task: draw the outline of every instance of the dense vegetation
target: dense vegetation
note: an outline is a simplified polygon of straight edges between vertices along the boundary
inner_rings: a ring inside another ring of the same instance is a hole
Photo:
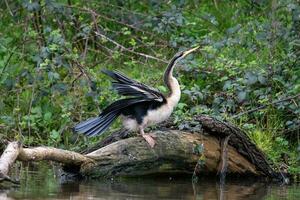
[[[0,93],[0,137],[20,140],[27,145],[43,144],[75,149],[90,145],[100,138],[86,138],[72,133],[72,127],[79,121],[98,114],[107,105],[119,97],[111,90],[109,79],[100,73],[103,68],[119,70],[136,79],[165,91],[162,80],[162,74],[168,60],[178,51],[196,44],[201,44],[201,50],[181,62],[176,71],[182,87],[183,95],[172,119],[179,128],[191,128],[193,114],[209,114],[232,122],[244,129],[258,146],[263,149],[279,168],[288,164],[290,172],[299,173],[300,129],[300,26],[300,3],[296,0],[257,0],[234,1],[225,0],[205,1],[180,0],[176,1],[139,1],[55,0],[5,0],[0,2]],[[119,127],[118,122],[112,129]]]

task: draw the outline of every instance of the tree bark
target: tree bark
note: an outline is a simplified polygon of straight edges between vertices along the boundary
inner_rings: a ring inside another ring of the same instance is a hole
[[[19,151],[18,160],[23,161],[39,161],[46,160],[53,161],[67,165],[71,164],[74,165],[81,165],[85,163],[93,162],[93,160],[79,153],[78,153],[71,151],[59,149],[51,147],[37,147],[33,148],[21,148]]]
[[[118,141],[86,155],[88,157],[96,161],[91,165],[86,165],[80,169],[81,174],[95,177],[126,176],[156,175],[161,174],[192,174],[195,166],[200,157],[195,153],[194,148],[198,145],[203,144],[204,148],[203,154],[205,159],[204,165],[201,167],[203,173],[215,173],[218,171],[218,167],[220,160],[220,145],[218,140],[211,136],[206,136],[198,134],[194,134],[187,132],[171,130],[173,131],[157,131],[152,134],[156,136],[157,144],[152,150],[142,137],[134,137]],[[254,165],[237,153],[237,151],[232,147],[228,147],[228,173],[260,175],[261,174]]]

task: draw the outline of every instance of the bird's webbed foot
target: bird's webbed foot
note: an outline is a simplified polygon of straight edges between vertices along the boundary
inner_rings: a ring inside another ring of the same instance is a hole
[[[145,134],[143,129],[140,129],[140,132],[142,136],[150,146],[152,148],[154,147],[156,143],[154,139],[156,136],[152,134]]]
[[[141,136],[147,141],[147,142],[150,146],[152,149],[154,147],[156,143],[154,139],[149,135],[147,134],[145,134]]]

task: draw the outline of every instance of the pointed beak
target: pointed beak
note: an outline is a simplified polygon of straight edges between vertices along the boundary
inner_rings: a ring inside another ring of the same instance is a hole
[[[183,56],[181,57],[184,57],[196,50],[200,48],[200,46],[196,46],[198,47],[195,47],[191,49],[187,50],[183,52]]]

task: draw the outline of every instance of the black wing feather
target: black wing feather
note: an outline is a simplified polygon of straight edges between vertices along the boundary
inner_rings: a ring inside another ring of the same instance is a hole
[[[107,70],[103,70],[101,71],[115,80],[112,83],[113,88],[117,90],[117,91],[120,95],[129,96],[139,97],[146,98],[146,99],[161,102],[165,99],[164,95],[159,91],[154,88],[151,87],[131,79],[127,77],[123,74],[119,72],[116,72]]]
[[[106,108],[103,111],[98,117],[89,119],[76,125],[73,130],[80,133],[82,133],[88,136],[101,135],[112,123],[121,113],[123,109],[124,109],[135,104],[142,102],[151,101],[144,98],[129,98],[127,99],[122,99],[115,102],[111,104]]]

